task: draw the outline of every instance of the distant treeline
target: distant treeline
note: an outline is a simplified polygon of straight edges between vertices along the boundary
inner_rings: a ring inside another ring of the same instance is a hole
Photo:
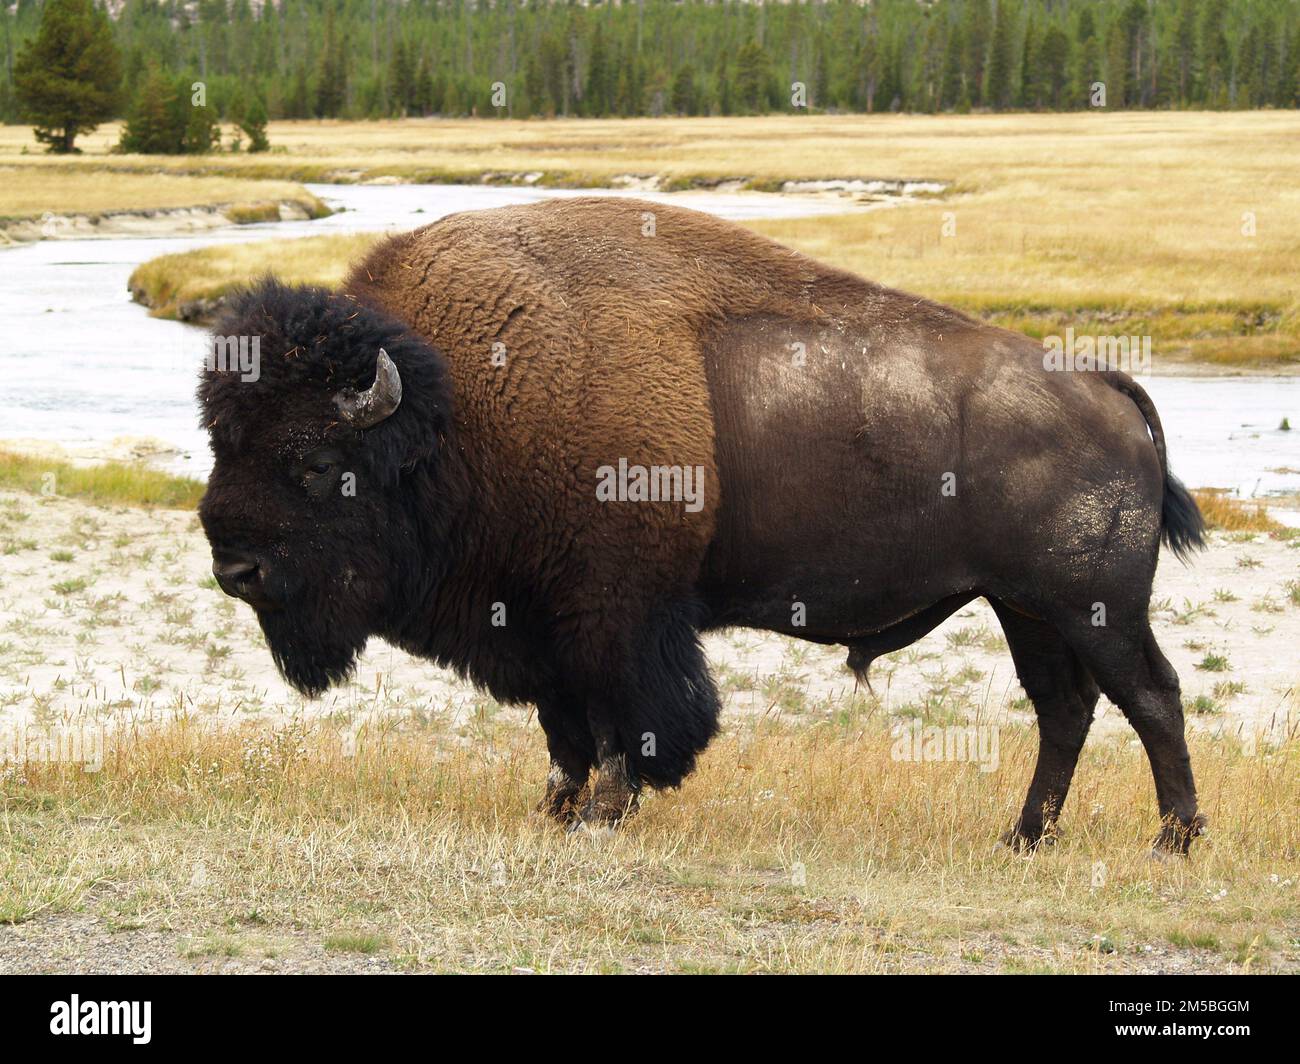
[[[209,103],[224,117],[242,95],[264,98],[271,118],[386,117],[404,115],[610,116],[789,112],[799,103],[818,111],[1069,110],[1098,105],[1094,84],[1104,83],[1106,108],[1247,108],[1300,106],[1300,1],[1290,0],[895,0],[770,3],[693,0],[625,0],[620,4],[497,0],[291,0],[255,5],[246,0],[114,0],[114,31],[122,57],[121,111],[128,113],[155,67],[205,83]],[[38,26],[43,0],[17,0],[16,7],[0,9],[5,66],[0,82],[0,121],[20,121],[12,80],[15,53]]]

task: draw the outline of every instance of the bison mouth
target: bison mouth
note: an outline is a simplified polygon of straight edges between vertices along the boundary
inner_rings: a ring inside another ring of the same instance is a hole
[[[335,684],[346,681],[354,672],[358,657],[366,645],[368,633],[364,627],[342,623],[336,618],[326,620],[319,611],[280,608],[275,610],[257,610],[258,619],[274,661],[283,678],[297,690],[308,697],[318,697]]]

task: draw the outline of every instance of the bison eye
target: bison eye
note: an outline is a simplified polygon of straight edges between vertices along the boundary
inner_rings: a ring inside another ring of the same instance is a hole
[[[326,489],[333,481],[335,475],[344,459],[340,453],[326,449],[321,449],[303,456],[299,468],[302,485],[314,493]]]

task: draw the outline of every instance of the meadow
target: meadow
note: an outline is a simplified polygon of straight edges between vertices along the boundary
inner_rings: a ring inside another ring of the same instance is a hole
[[[280,219],[280,204],[293,205],[306,217],[328,213],[321,202],[294,181],[256,180],[226,176],[156,173],[146,176],[136,173],[105,172],[89,169],[51,169],[32,166],[10,165],[0,157],[0,239],[13,223],[55,215],[96,219],[115,214],[155,214],[186,209],[213,209],[235,224]]]
[[[1192,752],[1212,829],[1190,861],[1149,859],[1151,787],[1144,756],[1126,739],[1093,742],[1084,754],[1063,837],[1047,851],[1026,859],[994,845],[1018,804],[1036,744],[1032,728],[1002,728],[1000,771],[985,774],[972,764],[899,762],[886,721],[849,713],[808,726],[763,719],[732,726],[680,792],[650,796],[638,816],[615,835],[567,835],[532,812],[546,764],[537,728],[487,712],[457,732],[440,719],[369,722],[354,735],[328,723],[206,725],[193,719],[133,727],[108,744],[103,770],[33,764],[0,782],[0,920],[19,925],[0,935],[0,970],[65,970],[92,961],[111,970],[382,970],[587,972],[1252,972],[1300,970],[1296,805],[1300,742],[1247,751],[1234,739],[1193,738]]]

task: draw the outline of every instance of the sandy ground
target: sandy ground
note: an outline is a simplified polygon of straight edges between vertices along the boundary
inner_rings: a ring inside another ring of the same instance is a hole
[[[462,723],[490,704],[488,697],[428,663],[373,640],[352,682],[311,703],[292,691],[276,673],[250,608],[223,595],[211,579],[209,551],[194,513],[94,506],[70,499],[0,492],[0,734],[21,726],[107,722],[185,712],[220,720],[330,714],[342,722],[368,713],[446,715],[450,724]],[[1152,620],[1161,645],[1180,673],[1192,727],[1269,733],[1288,726],[1300,673],[1300,611],[1292,593],[1300,579],[1300,539],[1284,542],[1260,536],[1214,534],[1211,547],[1188,568],[1166,554],[1157,573]],[[978,716],[983,720],[1030,716],[992,610],[974,603],[920,642],[875,663],[870,696],[844,667],[845,652],[743,629],[709,636],[705,641],[729,715],[765,713],[816,721],[858,699],[877,698],[885,712],[941,722]],[[1097,729],[1128,728],[1115,708],[1102,701]]]

